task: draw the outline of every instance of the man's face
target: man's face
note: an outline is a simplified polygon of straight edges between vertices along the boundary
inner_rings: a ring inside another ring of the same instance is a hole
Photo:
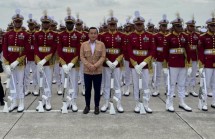
[[[179,33],[182,32],[183,32],[183,28],[181,24],[178,24],[174,25],[174,30]]]
[[[22,20],[16,20],[12,23],[14,23],[14,27],[17,28],[21,28],[23,23]]]
[[[209,27],[208,28],[210,32],[215,33],[215,24],[211,24],[207,26]]]
[[[57,30],[57,26],[55,24],[51,24],[50,26],[50,30],[54,30],[53,31]]]
[[[117,24],[115,23],[112,23],[108,24],[108,26],[109,30],[113,31],[117,29]]]
[[[50,27],[50,22],[44,22],[42,23],[42,27],[44,30],[48,30]]]
[[[195,31],[195,25],[188,25],[187,28],[188,31],[193,32]]]
[[[74,27],[74,23],[72,22],[66,22],[66,26],[67,30],[71,31],[71,29],[72,31]]]
[[[29,30],[34,30],[35,28],[35,24],[33,23],[29,23],[28,26]]]
[[[88,36],[89,36],[90,41],[94,41],[98,38],[98,34],[97,29],[90,29],[89,32]]]
[[[131,26],[126,26],[125,29],[126,32],[130,32],[131,30]]]
[[[167,31],[167,24],[161,24],[160,27],[160,31],[165,32]]]
[[[135,30],[138,32],[142,32],[144,30],[144,26],[143,23],[136,23],[135,26]]]
[[[154,26],[149,26],[148,29],[149,32],[154,32]]]

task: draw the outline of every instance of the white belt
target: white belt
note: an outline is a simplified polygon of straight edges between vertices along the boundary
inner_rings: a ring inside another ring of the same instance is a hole
[[[157,51],[159,51],[163,52],[163,47],[157,47]]]
[[[184,48],[173,48],[169,50],[170,54],[183,54],[184,52]]]
[[[69,47],[63,47],[62,50],[63,52],[68,53],[75,53],[76,49],[77,48]]]
[[[107,51],[106,52],[110,54],[119,54],[120,52],[120,50],[118,49],[113,48],[109,48],[105,50]]]
[[[20,52],[24,50],[24,47],[14,46],[9,46],[8,49],[9,52]]]
[[[190,45],[190,49],[192,50],[196,50],[197,49],[197,45]]]
[[[146,50],[133,50],[133,54],[137,56],[146,56],[148,53],[148,51]]]
[[[215,49],[206,49],[205,51],[204,49],[204,54],[207,55],[215,55]]]
[[[50,52],[51,48],[50,47],[46,47],[42,46],[40,47],[39,48],[39,52],[44,52],[45,53]]]

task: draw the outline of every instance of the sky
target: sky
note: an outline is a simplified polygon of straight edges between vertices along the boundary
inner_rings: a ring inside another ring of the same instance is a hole
[[[48,15],[53,16],[59,24],[60,20],[64,20],[65,16],[67,15],[66,10],[69,6],[72,10],[72,15],[75,17],[78,12],[81,19],[85,22],[87,26],[94,26],[98,27],[105,17],[107,18],[111,9],[114,11],[114,15],[119,21],[117,25],[124,24],[128,16],[134,16],[134,11],[140,11],[141,16],[145,18],[146,23],[151,19],[156,26],[160,19],[161,20],[163,14],[166,14],[168,19],[170,21],[176,18],[176,13],[179,12],[181,17],[186,21],[191,20],[194,13],[194,15],[198,25],[205,25],[205,21],[209,18],[211,18],[211,12],[215,10],[215,0],[0,0],[0,28],[5,29],[10,21],[11,21],[11,17],[15,14],[15,9],[20,9],[22,14],[25,18],[24,22],[24,26],[26,26],[26,22],[30,13],[33,14],[33,18],[39,21],[42,14],[44,10],[48,10]]]

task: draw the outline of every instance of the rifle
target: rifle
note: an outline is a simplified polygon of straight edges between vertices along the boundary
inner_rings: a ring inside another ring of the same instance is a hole
[[[112,96],[113,93],[114,95],[114,80],[113,75],[113,71],[112,69],[111,78],[111,86],[110,90],[111,88],[110,93],[110,102],[109,100],[110,108],[110,112],[109,110],[110,115],[115,115],[116,113],[113,103],[113,100],[111,96]]]
[[[65,95],[68,84],[68,74],[65,74],[64,84],[63,93],[62,100],[63,98],[63,103],[62,112],[63,114],[68,113],[67,106],[67,102],[66,104],[67,101],[65,96],[66,94]]]
[[[139,77],[139,98],[140,112],[141,116],[142,114],[146,114],[145,107],[144,109],[143,102],[143,97],[140,95],[143,94],[142,91],[143,90],[142,83],[142,76],[141,78],[142,74],[140,74]],[[142,72],[141,71],[141,73],[142,73]]]
[[[6,97],[6,95],[8,95],[9,94],[10,78],[11,76],[9,75],[9,76],[7,76],[7,83],[6,82],[5,97]],[[7,101],[4,102],[5,103],[3,110],[4,113],[8,113],[9,112],[8,104],[7,103],[9,101],[9,98],[7,99]],[[8,97],[10,97],[8,96]]]
[[[207,90],[206,83],[205,72],[203,69],[203,71],[200,77],[201,77],[200,79],[200,83],[199,96],[199,100],[198,107],[201,111],[203,106],[206,102],[206,96]]]

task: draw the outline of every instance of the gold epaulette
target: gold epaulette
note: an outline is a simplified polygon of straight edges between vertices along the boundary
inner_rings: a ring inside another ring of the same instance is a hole
[[[163,36],[167,37],[172,34],[170,33],[167,34]]]
[[[208,33],[204,33],[199,36],[203,36],[207,34]]]
[[[182,34],[187,35],[189,35],[185,32],[182,32]]]

